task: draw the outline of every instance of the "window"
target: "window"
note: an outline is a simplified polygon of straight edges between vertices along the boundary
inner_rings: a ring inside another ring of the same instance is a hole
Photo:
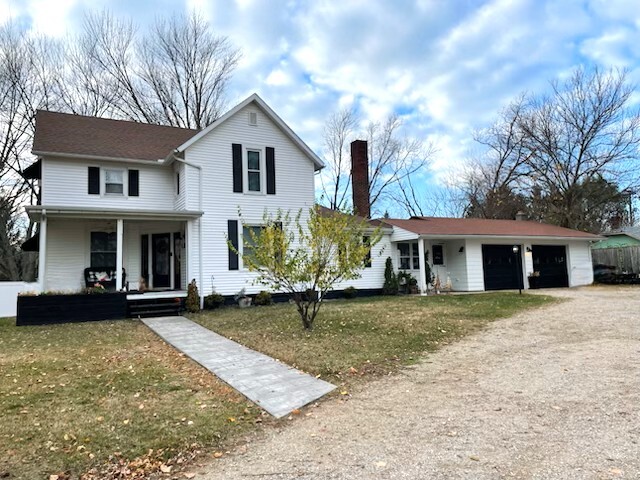
[[[260,152],[253,150],[247,150],[247,173],[248,191],[253,192],[261,192],[261,165]]]
[[[370,241],[370,237],[368,236],[363,236],[363,244],[367,246],[368,247],[368,251],[365,257],[364,262],[364,267],[368,268],[372,267],[371,250]]]
[[[90,247],[90,263],[91,268],[115,268],[116,266],[117,245],[116,234],[115,232],[91,232]]]
[[[264,227],[262,226],[252,226],[245,225],[243,228],[243,258],[249,258],[253,257],[253,248],[255,245],[254,238],[259,237]]]
[[[257,126],[257,113],[255,112],[249,112],[249,125],[256,126]]]
[[[105,193],[110,194],[117,194],[122,195],[124,192],[124,174],[123,170],[119,170],[105,169]]]
[[[400,270],[408,270],[410,269],[415,270],[419,270],[419,262],[418,243],[417,242],[413,243],[398,243],[398,248],[400,256]]]
[[[443,246],[441,245],[433,245],[432,247],[433,265],[444,265]]]

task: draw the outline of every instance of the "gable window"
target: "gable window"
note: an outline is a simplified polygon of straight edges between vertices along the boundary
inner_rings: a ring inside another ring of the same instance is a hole
[[[411,243],[398,243],[399,256],[400,258],[399,264],[401,270],[419,270],[419,265],[418,242],[413,242]]]
[[[124,195],[124,170],[105,169],[105,193],[110,194],[115,194]]]
[[[254,150],[247,150],[247,171],[248,191],[253,192],[261,192],[261,166],[260,151]]]
[[[91,268],[115,268],[117,251],[116,234],[115,232],[91,232],[90,245],[90,263]]]

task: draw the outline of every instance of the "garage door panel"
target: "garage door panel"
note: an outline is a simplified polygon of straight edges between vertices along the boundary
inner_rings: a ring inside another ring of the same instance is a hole
[[[532,251],[533,267],[535,271],[539,272],[538,284],[539,288],[548,288],[569,287],[568,276],[566,247],[557,245],[532,245]]]
[[[492,290],[515,289],[522,288],[522,279],[519,271],[517,262],[521,262],[521,253],[513,254],[513,245],[482,245],[483,263],[483,269],[485,286],[485,290]]]

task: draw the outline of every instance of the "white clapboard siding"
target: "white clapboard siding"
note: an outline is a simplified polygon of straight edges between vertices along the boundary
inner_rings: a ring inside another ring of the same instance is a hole
[[[103,162],[74,159],[65,159],[45,157],[42,163],[42,204],[53,206],[119,208],[149,210],[173,210],[175,202],[174,179],[171,168],[157,165],[117,162]],[[101,195],[88,195],[88,166],[100,167],[102,177],[106,168],[124,170],[124,195],[105,194],[103,182],[101,178]],[[127,169],[139,169],[139,196],[127,196]]]
[[[371,252],[371,266],[360,269],[361,277],[356,279],[338,283],[334,288],[340,290],[351,286],[360,290],[377,289],[382,289],[384,282],[384,276],[386,261],[387,257],[391,257],[395,266],[396,262],[393,256],[392,247],[390,241],[390,235],[385,234],[377,244],[372,247]]]
[[[89,241],[87,237],[85,223],[81,221],[65,219],[56,219],[50,218],[47,223],[46,268],[46,276],[44,286],[44,291],[62,291],[75,292],[84,287],[84,270],[88,265],[86,259],[89,246]]]
[[[258,107],[250,104],[220,125],[186,150],[185,161],[201,166],[203,191],[201,208],[198,202],[199,169],[187,166],[187,208],[197,210],[202,209],[205,213],[201,219],[192,221],[188,237],[189,261],[189,278],[203,279],[201,287],[204,294],[210,293],[213,287],[221,294],[233,294],[245,287],[250,294],[265,288],[254,284],[255,275],[242,268],[241,260],[239,270],[228,271],[227,220],[239,220],[241,233],[241,224],[258,225],[262,223],[265,210],[275,213],[279,208],[295,215],[301,209],[306,217],[314,204],[314,164]],[[242,144],[243,150],[247,147],[261,149],[263,159],[266,147],[273,147],[275,151],[276,195],[233,193],[232,156],[232,143]],[[198,236],[199,222],[202,222],[203,267],[202,278],[199,273],[198,246]],[[257,114],[257,125],[248,125],[249,111]]]

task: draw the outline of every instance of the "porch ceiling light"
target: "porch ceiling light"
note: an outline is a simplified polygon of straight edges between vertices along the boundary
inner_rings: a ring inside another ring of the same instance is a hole
[[[517,254],[519,251],[519,247],[518,245],[514,245],[512,248],[514,254]]]

